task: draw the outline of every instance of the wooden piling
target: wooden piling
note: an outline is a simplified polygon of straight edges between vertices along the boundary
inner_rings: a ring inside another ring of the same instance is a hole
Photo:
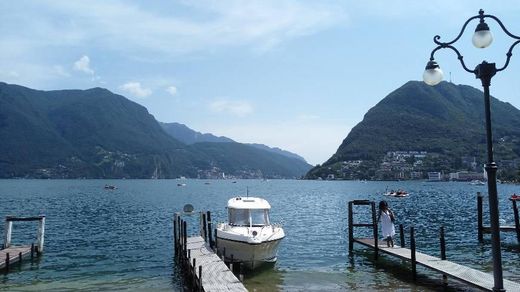
[[[5,267],[5,271],[7,272],[9,271],[10,259],[10,254],[8,253],[6,253]]]
[[[404,229],[403,224],[401,224],[399,225],[400,237],[400,243],[402,248],[406,247],[405,246],[405,242]]]
[[[373,200],[371,203],[370,201],[372,214],[373,234],[375,242],[375,254],[374,254],[376,261],[378,258],[379,253],[378,236],[378,227],[376,213],[375,203]]]
[[[445,231],[444,226],[441,226],[440,229],[440,248],[441,260],[446,260],[446,254]],[[443,280],[443,285],[447,286],[447,275],[443,273],[442,282]]]
[[[187,226],[186,221],[183,220],[183,246],[185,252],[187,248]]]
[[[348,249],[350,254],[353,250],[354,239],[353,234],[353,202],[351,201],[349,202],[348,203],[348,233],[349,245]]]
[[[414,281],[416,281],[417,276],[416,267],[416,245],[414,231],[414,227],[411,227],[410,230],[410,240],[411,256],[412,276]]]
[[[206,241],[208,240],[207,227],[207,223],[206,214],[204,213],[202,213],[202,219],[203,233],[203,237],[205,240]]]
[[[211,215],[210,211],[207,211],[206,220],[207,218],[208,238],[210,247],[213,248],[214,246],[212,232],[212,226]],[[216,233],[215,234],[216,236]]]
[[[520,244],[520,222],[519,215],[518,211],[517,202],[516,200],[511,200],[513,205],[514,218],[515,222],[515,226],[517,238],[518,243]]]
[[[440,229],[440,242],[441,258],[442,260],[446,260],[446,255],[445,238],[445,233],[444,226],[441,226]]]
[[[10,220],[7,219],[10,217],[6,218],[4,233],[4,249],[10,247],[11,242],[12,230],[12,226],[13,222]]]
[[[41,216],[40,220],[38,222],[38,234],[37,236],[38,250],[40,253],[43,252],[44,248],[44,242],[45,224],[45,216]]]
[[[243,266],[243,262],[242,261],[239,265],[239,270],[240,268],[239,274],[239,278],[240,282],[243,282],[244,280],[243,270],[244,270]]]
[[[482,203],[483,197],[482,197],[480,192],[477,192],[477,206],[478,226],[478,238],[479,242],[482,242],[483,240],[483,207]]]

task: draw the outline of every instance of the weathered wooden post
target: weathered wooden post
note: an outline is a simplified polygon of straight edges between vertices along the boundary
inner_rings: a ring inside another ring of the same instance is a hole
[[[199,268],[199,291],[203,291],[202,280],[202,265],[200,265]]]
[[[183,221],[183,245],[185,252],[187,249],[187,225],[186,221]]]
[[[478,226],[478,238],[479,242],[482,242],[483,240],[483,207],[482,203],[483,197],[482,197],[480,192],[477,192],[477,206]]]
[[[440,229],[440,242],[441,256],[441,260],[446,260],[446,256],[445,239],[445,233],[444,226],[441,226]]]
[[[38,223],[38,232],[37,239],[38,249],[39,253],[43,252],[44,248],[44,242],[45,224],[45,217],[46,216],[42,215],[39,220]]]
[[[371,200],[370,205],[371,205],[372,217],[373,232],[374,240],[375,252],[374,256],[376,261],[378,258],[379,249],[378,244],[378,227],[376,213],[375,202]]]
[[[445,233],[444,226],[441,226],[440,229],[440,246],[441,252],[440,250],[441,256],[441,260],[446,260],[446,256],[445,237]],[[443,274],[443,285],[447,285],[447,278],[446,274]]]
[[[349,253],[351,253],[353,249],[354,240],[353,235],[353,202],[351,201],[349,202],[348,203],[348,230],[349,248]]]
[[[203,232],[203,236],[205,241],[207,242],[208,241],[207,232],[207,223],[206,214],[204,213],[202,213]]]
[[[240,271],[239,272],[239,278],[240,282],[243,282],[244,280],[243,269],[244,271],[243,266],[243,262],[240,262],[239,267]]]
[[[514,214],[515,226],[517,238],[518,243],[520,244],[520,222],[518,210],[517,205],[517,201],[512,199],[513,209]]]
[[[191,263],[193,263],[191,271],[192,275],[192,283],[193,287],[195,287],[196,289],[197,281],[197,275],[196,271],[197,273],[196,264],[196,258],[193,258],[193,262]]]
[[[6,253],[5,267],[5,271],[7,272],[9,271],[10,259],[10,254],[8,253]]]
[[[13,222],[10,219],[12,218],[9,216],[7,216],[6,219],[4,233],[4,248],[8,248],[10,246],[11,242],[12,230],[12,226]]]
[[[173,242],[174,248],[174,252],[176,256],[178,252],[177,239],[177,224],[176,219],[177,221],[176,214],[174,214],[173,221],[173,238],[174,244]]]
[[[232,253],[230,256],[229,270],[230,269],[233,273],[233,265],[234,257]]]
[[[208,224],[207,222],[208,228],[208,237],[210,248],[212,248],[214,247],[212,235],[212,228],[211,215],[210,211],[207,211],[207,213],[206,217]]]
[[[411,227],[410,232],[410,237],[411,255],[412,273],[413,280],[416,281],[416,245],[414,231],[414,227]]]
[[[18,257],[19,264],[21,267],[22,263],[22,252],[19,252]]]
[[[400,243],[402,248],[406,247],[405,246],[405,240],[404,229],[403,224],[401,224],[399,225],[400,237]]]
[[[33,260],[34,256],[35,248],[34,243],[31,243],[31,250],[30,257],[31,255],[31,260]]]

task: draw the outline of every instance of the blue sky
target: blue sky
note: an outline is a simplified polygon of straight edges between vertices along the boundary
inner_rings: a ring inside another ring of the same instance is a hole
[[[103,87],[145,106],[159,121],[183,123],[198,131],[227,136],[240,142],[262,143],[296,152],[313,164],[322,163],[332,155],[353,126],[360,122],[366,112],[388,94],[410,80],[421,80],[425,65],[434,46],[433,36],[439,34],[444,42],[453,39],[459,32],[466,19],[477,14],[480,8],[500,18],[513,34],[520,35],[520,1],[306,1],[284,0],[244,1],[225,0],[169,1],[28,1],[20,0],[0,2],[0,80],[42,90]],[[476,22],[470,24],[464,36],[455,45],[462,53],[470,68],[485,60],[502,65],[507,51],[513,40],[504,34],[494,22],[488,21],[496,39],[490,48],[482,50],[471,46],[471,38]],[[491,94],[520,108],[520,52],[518,48],[508,68],[492,79]],[[436,56],[448,81],[450,73],[454,83],[471,85],[480,88],[479,80],[463,70],[454,54],[446,50]]]

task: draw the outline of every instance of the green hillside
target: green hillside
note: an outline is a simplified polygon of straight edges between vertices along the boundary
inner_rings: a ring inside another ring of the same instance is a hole
[[[286,159],[282,156],[264,151],[252,151],[251,147],[239,144],[227,147],[205,145],[188,146],[167,134],[146,108],[123,97],[104,89],[40,91],[0,82],[0,178],[26,177],[31,178],[173,178],[181,176],[194,177],[219,176],[214,173],[224,173],[241,177],[242,174],[257,173],[259,178],[265,176],[290,178],[303,176],[310,166],[304,166],[296,159]]]
[[[486,152],[483,93],[473,87],[445,82],[433,87],[427,85],[422,82],[411,81],[391,93],[366,113],[362,121],[351,130],[334,155],[321,166],[313,168],[307,175],[308,178],[324,177],[330,173],[341,176],[332,166],[346,161],[361,160],[366,168],[357,178],[374,178],[375,172],[368,169],[376,169],[388,151],[425,151],[432,154],[437,161],[431,165],[429,169],[423,167],[422,171],[453,171],[461,168],[461,157],[475,157],[477,164],[483,165]],[[511,105],[492,98],[491,107],[496,161],[518,159],[520,155],[520,111]]]

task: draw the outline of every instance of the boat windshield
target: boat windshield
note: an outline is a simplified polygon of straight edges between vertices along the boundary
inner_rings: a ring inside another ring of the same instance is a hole
[[[233,226],[262,226],[269,225],[269,218],[268,209],[229,209],[229,224]]]
[[[269,223],[268,210],[266,209],[252,209],[251,212],[252,226],[261,226],[268,225]]]
[[[250,224],[249,209],[229,209],[229,224],[233,226],[249,226]]]

